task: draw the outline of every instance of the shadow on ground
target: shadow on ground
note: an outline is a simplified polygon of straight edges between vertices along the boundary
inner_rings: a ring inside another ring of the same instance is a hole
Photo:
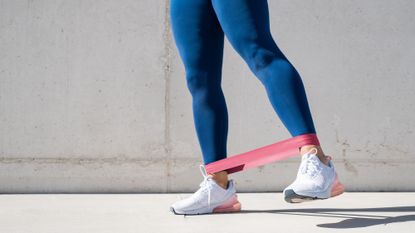
[[[280,214],[297,215],[319,217],[345,218],[341,222],[333,223],[317,224],[318,227],[329,228],[338,228],[338,229],[367,227],[377,225],[384,225],[392,223],[415,221],[415,206],[399,206],[397,207],[364,208],[352,208],[348,209],[344,208],[314,208],[292,209],[261,210],[241,210],[240,214],[259,213],[267,213]],[[377,212],[381,213],[388,212],[414,212],[408,215],[393,216],[395,217],[372,214]],[[370,212],[371,214],[363,214],[366,212]]]

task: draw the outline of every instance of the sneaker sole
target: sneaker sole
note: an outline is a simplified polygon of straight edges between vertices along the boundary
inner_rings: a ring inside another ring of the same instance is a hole
[[[221,205],[213,209],[212,213],[222,213],[239,212],[241,209],[241,203],[237,200],[237,196],[236,194],[234,195],[224,203]]]
[[[286,190],[284,198],[286,202],[293,203],[300,203],[308,201],[321,200],[329,199],[327,198],[321,198],[317,196],[307,196],[298,194],[293,191],[295,190],[290,189]],[[335,197],[343,193],[344,193],[344,185],[339,182],[337,175],[331,187],[330,198]]]
[[[197,210],[186,213],[179,213],[172,207],[170,207],[170,211],[174,213],[176,215],[199,215],[204,214],[221,213],[225,213],[240,212],[241,210],[241,203],[238,201],[237,196],[236,194],[235,194],[221,205],[216,207],[212,210],[207,212],[201,211],[197,211]]]

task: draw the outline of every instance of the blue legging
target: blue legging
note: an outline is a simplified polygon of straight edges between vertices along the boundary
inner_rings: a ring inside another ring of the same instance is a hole
[[[174,39],[185,68],[187,86],[192,96],[193,118],[205,165],[227,157],[228,112],[221,86],[221,75],[223,58],[224,38],[225,34],[232,46],[244,60],[250,69],[263,85],[273,108],[292,137],[308,133],[316,133],[303,84],[300,75],[276,45],[270,32],[268,5],[267,0],[171,0],[170,7],[170,17]]]

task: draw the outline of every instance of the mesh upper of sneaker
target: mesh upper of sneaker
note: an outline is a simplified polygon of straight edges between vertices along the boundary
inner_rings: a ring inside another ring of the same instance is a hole
[[[204,165],[200,165],[200,170],[204,178],[203,180],[199,185],[200,188],[188,199],[190,199],[194,202],[202,205],[206,204],[205,193],[207,193],[207,202],[208,208],[210,208],[212,203],[211,204],[212,196],[212,190],[215,189],[221,193],[220,195],[227,191],[223,189],[213,180],[213,176],[207,173],[205,168]]]
[[[213,178],[212,175],[207,174],[207,173],[203,165],[199,165],[201,166],[199,167],[203,177],[204,177],[203,181],[199,184],[200,188],[196,191],[194,195],[192,195],[195,200],[201,204],[204,199],[202,198],[204,197],[203,193],[208,193],[208,199],[207,201],[209,208],[211,204],[211,194],[214,184]]]
[[[302,190],[306,190],[325,189],[330,182],[330,179],[327,183],[327,178],[332,179],[331,175],[334,171],[332,162],[330,159],[328,165],[326,165],[320,161],[320,160],[316,155],[316,153],[312,153],[309,151],[302,156],[302,160],[298,171],[296,179],[292,185],[292,186],[296,186],[297,189],[301,188]]]
[[[300,166],[299,171],[302,175],[306,175],[311,178],[313,178],[320,173],[322,169],[319,163],[312,155],[313,154],[304,154],[302,158],[302,161]]]

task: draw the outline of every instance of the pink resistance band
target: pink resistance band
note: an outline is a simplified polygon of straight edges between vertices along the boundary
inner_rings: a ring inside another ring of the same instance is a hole
[[[207,173],[212,173],[226,170],[229,174],[245,170],[249,168],[257,167],[266,164],[292,157],[300,154],[299,147],[306,145],[320,145],[319,141],[315,133],[309,134],[304,134],[297,136],[275,143],[265,146],[243,153],[236,155],[207,164],[205,167]]]

